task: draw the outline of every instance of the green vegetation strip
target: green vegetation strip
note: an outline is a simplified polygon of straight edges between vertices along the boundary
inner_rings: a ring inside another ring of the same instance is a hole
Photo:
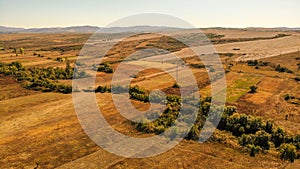
[[[24,68],[20,62],[13,62],[8,64],[2,63],[0,63],[0,74],[3,74],[7,76],[13,76],[17,81],[21,83],[24,88],[34,90],[48,91],[52,91],[66,94],[72,92],[72,86],[70,85],[64,85],[57,82],[57,80],[70,79],[72,79],[74,74],[74,78],[81,78],[86,77],[89,75],[84,72],[79,72],[71,67],[69,62],[67,60],[65,69],[61,68],[54,68],[50,67],[46,68]]]
[[[260,117],[256,117],[244,114],[239,114],[234,106],[226,106],[223,114],[220,118],[221,119],[216,129],[228,131],[238,138],[240,145],[246,148],[249,152],[250,156],[254,156],[261,151],[267,152],[266,151],[272,148],[277,150],[280,154],[280,158],[292,162],[296,159],[300,159],[300,134],[293,136],[288,134],[280,127],[274,127],[272,120],[265,121]],[[175,121],[178,117],[180,111],[184,112],[182,119],[196,118],[196,121],[185,138],[189,140],[199,140],[199,136],[204,123],[212,123],[215,119],[219,118],[218,115],[219,107],[211,107],[211,98],[209,97],[199,101],[194,98],[184,98],[182,101],[179,96],[167,96],[166,108],[162,113],[158,112],[153,112],[147,113],[145,118],[142,123],[132,122],[130,123],[139,131],[145,133],[150,133],[159,134],[165,131],[174,124]],[[130,98],[133,99],[145,102],[149,102],[149,92],[137,86],[129,87]],[[113,86],[113,90],[107,87],[100,86],[94,91],[103,93],[114,91],[115,94],[126,92],[126,88],[119,86]],[[183,102],[189,105],[194,105],[198,102],[200,106],[196,117],[190,117],[193,106],[182,108],[180,104]],[[176,127],[171,131],[167,132],[171,139],[176,139],[181,132]],[[247,80],[253,80],[251,76],[244,77],[245,81],[235,85],[237,86],[248,86]],[[187,122],[184,120],[177,125]],[[159,104],[160,103],[162,98],[158,99]],[[154,118],[157,120],[151,121],[149,120]],[[208,116],[210,111],[213,113]]]

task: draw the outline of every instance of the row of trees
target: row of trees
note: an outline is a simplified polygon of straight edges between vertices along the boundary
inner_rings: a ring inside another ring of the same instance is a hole
[[[279,64],[275,67],[275,71],[279,72],[283,73],[282,72],[292,73],[294,72],[288,69],[289,68],[284,67]]]
[[[8,64],[2,63],[0,63],[0,74],[3,74],[9,76],[14,76],[25,88],[35,90],[52,91],[64,93],[71,93],[72,91],[72,86],[68,85],[64,85],[57,82],[57,80],[68,79],[72,79],[72,78],[74,74],[74,78],[81,78],[86,77],[89,75],[87,73],[83,72],[84,71],[79,72],[71,67],[69,62],[67,60],[65,68],[54,68],[50,67],[46,68],[27,68],[29,69],[24,68],[20,62],[13,62]]]
[[[231,132],[234,136],[238,137],[239,144],[249,149],[251,157],[263,150],[269,150],[273,146],[278,149],[281,158],[292,162],[300,156],[296,154],[300,149],[300,135],[292,136],[288,135],[281,127],[274,127],[272,121],[264,121],[259,117],[255,117],[244,114],[240,114],[236,112],[236,108],[232,106],[228,106],[224,108],[224,113],[221,118],[221,119],[217,128],[220,130],[225,130]],[[137,129],[142,132],[149,133],[154,133],[158,134],[166,130],[173,124],[177,117],[181,108],[180,103],[176,101],[172,102],[168,99],[167,107],[160,117],[154,121],[150,122],[146,119],[141,123],[134,123]],[[203,125],[207,118],[210,107],[209,98],[200,102],[200,108],[195,123],[189,132],[185,139],[194,140],[198,140]],[[158,116],[158,112],[150,114],[150,116]]]
[[[265,62],[256,60],[248,60],[247,63],[248,66],[268,66],[273,65],[269,62]]]
[[[95,93],[96,92],[104,93],[109,92],[107,93],[111,92],[115,94],[119,94],[127,92],[129,92],[130,98],[131,99],[136,100],[147,103],[148,102],[165,104],[167,102],[171,102],[169,103],[175,102],[179,103],[181,102],[181,98],[180,96],[172,95],[165,96],[160,94],[161,93],[154,93],[150,95],[150,92],[141,87],[137,86],[124,86],[116,85],[114,86],[110,87],[112,88],[105,86],[99,86],[95,89]],[[186,101],[189,99],[187,98],[184,100]]]
[[[284,67],[279,64],[278,65],[268,62],[264,62],[256,60],[248,60],[247,63],[248,66],[257,66],[255,67],[256,69],[260,68],[258,66],[270,66],[275,69],[275,71],[283,73],[284,72],[288,73],[292,73],[294,72],[290,70],[286,67]]]
[[[291,161],[292,162],[299,157],[300,143],[300,135],[292,136],[288,134],[280,127],[274,127],[273,122],[269,120],[265,121],[260,117],[256,117],[244,114],[239,114],[234,106],[226,106],[223,114],[217,128],[220,130],[225,130],[230,132],[238,138],[240,145],[248,149],[251,156],[253,156],[263,150],[266,151],[273,147],[278,150],[282,159]],[[167,104],[166,109],[161,114],[158,112],[154,112],[147,114],[147,118],[141,123],[131,122],[139,132],[160,134],[170,128],[178,117],[180,111],[187,112],[183,114],[183,119],[189,119],[189,109],[185,110],[181,107],[181,103],[183,102],[191,104],[196,99],[188,98],[181,99],[179,96],[157,96],[158,102],[160,102],[166,98],[167,102],[163,102]],[[219,115],[213,114],[214,117],[209,117],[212,119],[207,119],[211,108],[210,103],[212,98],[206,98],[200,102],[200,108],[197,114],[196,120],[193,126],[185,138],[191,140],[198,140],[200,133],[205,121],[215,120],[213,119]],[[130,98],[133,99],[145,102],[150,102],[151,96],[149,99],[149,92],[144,89],[137,86],[129,87],[113,86],[116,89],[113,89],[115,94],[128,92],[129,90]],[[174,139],[179,132],[178,128],[173,128],[173,130],[169,131],[170,139]],[[99,86],[95,91],[104,92],[111,92],[112,90],[107,87],[103,87]],[[154,116],[156,120],[150,121]]]
[[[229,131],[235,136],[239,137],[239,144],[246,147],[250,148],[250,155],[255,157],[255,153],[258,153],[261,149],[265,150],[269,150],[272,145],[279,150],[283,159],[289,160],[293,162],[295,158],[300,158],[297,154],[297,150],[300,151],[300,135],[293,136],[289,135],[280,127],[274,127],[272,122],[268,121],[264,122],[260,117],[255,117],[243,114],[240,114],[235,111],[230,111],[224,113],[218,126],[218,129],[223,130]],[[290,154],[287,158],[286,154]]]

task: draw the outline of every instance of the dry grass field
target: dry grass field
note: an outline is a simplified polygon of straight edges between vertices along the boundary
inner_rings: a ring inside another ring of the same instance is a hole
[[[95,144],[82,129],[74,109],[72,94],[66,94],[44,90],[31,90],[25,87],[24,83],[18,80],[11,75],[0,74],[0,168],[96,168],[234,168],[287,168],[291,169],[300,168],[300,163],[298,158],[293,163],[280,159],[280,153],[272,142],[270,150],[262,150],[253,157],[249,156],[249,150],[239,144],[239,138],[229,131],[217,129],[209,141],[202,143],[192,140],[184,140],[174,148],[160,155],[143,159],[125,158],[109,153]],[[222,42],[212,40],[214,46],[222,61],[226,70],[226,79],[227,87],[226,106],[237,106],[237,112],[260,117],[265,121],[272,120],[274,128],[280,126],[289,134],[293,136],[300,134],[300,82],[295,79],[300,78],[300,72],[297,64],[300,64],[300,32],[286,32],[273,29],[229,29],[203,29],[203,33],[211,33],[223,35]],[[179,94],[177,89],[173,87],[175,80],[167,72],[163,72],[160,68],[176,73],[178,64],[172,60],[172,53],[185,61],[196,79],[202,98],[210,96],[210,83],[207,71],[204,67],[200,67],[202,63],[191,50],[169,38],[155,34],[142,34],[133,36],[118,44],[110,51],[104,59],[115,71],[127,54],[156,45],[170,50],[171,54],[159,53],[151,55],[141,59],[133,59],[126,62],[126,70],[134,69],[138,66],[143,66],[145,70],[133,75],[131,82],[132,86],[139,86],[148,91],[160,89],[168,94]],[[65,69],[67,61],[73,67],[81,48],[91,35],[75,33],[55,34],[0,34],[0,47],[4,48],[0,53],[0,62],[7,64],[18,61],[27,69],[52,67]],[[148,135],[139,131],[117,111],[111,97],[111,93],[96,93],[97,102],[105,117],[112,127],[121,133],[135,137],[143,137]],[[96,75],[95,86],[109,86],[112,79],[113,73],[97,71]],[[139,110],[145,110],[149,108],[149,104],[136,100],[131,100],[132,104]],[[188,30],[179,32],[174,32],[174,36],[190,35],[198,30]],[[68,86],[72,84],[72,80],[60,78],[54,82]],[[251,86],[257,86],[257,91],[253,93],[249,92]],[[249,65],[248,60],[258,60],[256,65]],[[276,66],[285,67],[284,72],[277,71]],[[273,38],[279,34],[285,34],[290,36]],[[96,45],[105,47],[106,43],[102,42]],[[182,69],[178,69],[178,73],[184,77]],[[19,52],[20,47],[25,49],[24,53]],[[111,41],[117,41],[117,37]],[[289,99],[285,99],[288,94]]]

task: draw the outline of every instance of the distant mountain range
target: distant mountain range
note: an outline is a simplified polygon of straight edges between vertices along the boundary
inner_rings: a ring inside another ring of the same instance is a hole
[[[101,32],[106,33],[112,33],[133,32],[158,32],[162,31],[179,30],[183,28],[177,28],[158,26],[142,26],[122,27],[113,27],[105,28],[94,26],[82,26],[62,27],[41,28],[28,28],[30,29],[20,28],[10,27],[0,26],[0,33],[93,33],[101,29]],[[300,31],[300,27],[296,28],[280,27],[276,27],[278,28],[270,28],[273,29],[277,29],[283,31]],[[250,29],[248,30],[255,29],[264,29],[266,28],[254,27],[250,27],[248,28],[243,28],[246,29]],[[222,29],[224,28],[218,27],[218,29]]]
[[[62,27],[42,28],[28,28],[30,29],[20,28],[10,27],[0,26],[0,33],[93,33],[101,29],[101,32],[106,33],[112,33],[133,32],[156,32],[168,30],[178,30],[181,28],[177,28],[158,26],[142,26],[122,27],[117,27],[103,28],[95,26],[82,26]]]

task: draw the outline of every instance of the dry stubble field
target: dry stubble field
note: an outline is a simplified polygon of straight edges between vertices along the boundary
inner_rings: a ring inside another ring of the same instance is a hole
[[[0,164],[1,168],[33,168],[37,165],[42,168],[138,168],[142,166],[146,168],[290,168],[299,168],[299,160],[290,163],[280,160],[278,152],[271,150],[267,153],[259,153],[254,157],[250,157],[248,152],[239,145],[237,139],[228,132],[216,130],[215,137],[225,138],[222,142],[211,141],[201,144],[195,141],[185,140],[171,150],[158,156],[142,159],[130,159],[117,156],[103,150],[90,140],[81,128],[74,109],[71,94],[65,94],[28,90],[23,88],[21,84],[12,78],[1,75],[0,80]],[[227,104],[237,106],[239,112],[263,117],[265,119],[272,119],[275,126],[282,126],[290,133],[299,135],[300,113],[299,105],[286,102],[283,97],[288,93],[300,98],[300,85],[293,78],[297,75],[296,58],[300,56],[300,52],[295,52],[300,46],[300,34],[293,32],[283,32],[292,36],[273,39],[247,41],[243,42],[231,42],[214,45],[218,53],[233,53],[233,57],[221,56],[226,69],[231,63],[230,71],[226,74],[227,86]],[[66,63],[57,61],[57,58],[68,58],[72,64],[79,52],[79,47],[89,38],[90,34],[0,34],[0,41],[6,50],[0,51],[0,61],[6,63],[19,60],[25,67],[63,67]],[[125,134],[136,136],[143,135],[119,115],[113,104],[109,93],[102,94],[96,93],[98,104],[102,109],[107,120],[119,131]],[[133,79],[132,85],[138,85],[149,89],[158,88],[168,90],[174,82],[170,76],[155,69],[149,69],[138,74],[138,78]],[[282,32],[272,30],[234,30],[207,29],[205,33],[225,34],[224,39],[236,39],[262,37],[272,37]],[[269,67],[262,67],[258,69],[236,60],[251,59],[259,59],[259,57],[267,57],[260,60],[285,66],[294,71],[294,74],[280,73]],[[200,91],[203,95],[210,95],[206,69],[191,68],[197,80]],[[108,85],[112,75],[98,71],[96,81],[97,85]],[[187,58],[188,63],[202,63],[193,59],[193,55],[186,49],[176,51],[181,56]],[[25,48],[25,54],[14,55],[12,48],[21,48]],[[253,94],[248,93],[250,85],[258,85],[258,92]],[[132,101],[136,108],[144,109],[145,104],[138,101]],[[147,39],[147,35],[142,35],[132,40]],[[71,80],[61,80],[60,83],[71,84]],[[114,59],[119,58],[118,54],[114,54]],[[117,67],[119,63],[114,63],[112,67]],[[153,56],[154,59],[161,58],[161,56]],[[143,63],[131,61],[136,65]],[[233,50],[233,48],[240,48],[240,50]]]

